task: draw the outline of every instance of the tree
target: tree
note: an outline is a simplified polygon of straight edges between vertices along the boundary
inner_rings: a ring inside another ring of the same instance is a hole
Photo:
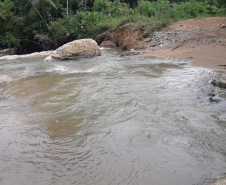
[[[0,45],[4,47],[13,47],[19,44],[17,43],[19,42],[16,37],[17,37],[20,31],[21,19],[21,18],[14,15],[13,6],[14,8],[14,3],[10,0],[5,0],[2,2],[0,2],[0,24],[1,22],[0,31]],[[14,28],[16,27],[17,29]]]
[[[55,4],[52,0],[27,0],[29,1],[36,12],[45,23],[48,29],[48,21],[49,23],[48,16],[48,5],[52,8],[57,9],[57,8]]]

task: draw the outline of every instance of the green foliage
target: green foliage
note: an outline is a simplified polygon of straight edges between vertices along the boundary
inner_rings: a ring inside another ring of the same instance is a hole
[[[226,8],[226,0],[217,0],[217,1],[219,4],[221,6],[225,8]]]
[[[111,7],[110,14],[112,17],[127,16],[130,14],[134,13],[130,10],[128,5],[124,3],[120,3],[120,1],[118,0],[114,0],[116,1],[112,2]]]
[[[107,18],[104,14],[97,12],[81,12],[75,16],[70,16],[63,18],[56,20],[58,21],[51,22],[50,26],[49,27],[49,31],[51,40],[55,43],[55,47],[56,47],[65,43],[66,42],[76,39],[90,37],[94,37],[95,33],[94,31],[97,26],[98,23]]]
[[[192,0],[185,2],[181,2],[181,3],[174,6],[174,7],[169,10],[168,14],[172,19],[176,19],[176,20],[180,19],[191,18],[195,18],[201,15],[207,15],[208,11],[207,8],[208,8],[205,4],[205,3],[193,0]]]
[[[88,38],[95,38],[96,35],[112,28],[119,30],[124,29],[143,29],[146,36],[150,35],[154,31],[160,29],[165,26],[171,21],[200,17],[211,16],[226,16],[226,0],[204,0],[200,1],[194,0],[177,0],[173,2],[180,2],[178,3],[174,3],[170,0],[138,0],[65,0],[0,0],[0,47],[13,47],[20,48],[21,52],[29,52],[56,48],[65,43],[75,39]],[[67,2],[68,2],[69,15],[66,14]]]
[[[14,33],[8,32],[6,34],[5,32],[3,39],[2,37],[1,43],[9,48],[11,48],[17,46],[18,46],[19,42],[18,44],[18,41],[13,34]]]
[[[170,9],[170,2],[167,0],[158,0],[156,1],[158,2],[154,3],[155,13],[156,11],[156,16],[160,19],[165,19],[167,17],[167,13]]]
[[[168,19],[159,19],[155,17],[149,18],[149,17],[138,14],[133,14],[135,15],[129,15],[131,16],[124,17],[118,22],[117,27],[116,25],[117,30],[131,29],[142,29],[144,32],[144,36],[147,37],[153,33],[153,32],[161,29],[162,28],[167,26],[170,22]]]
[[[109,13],[111,4],[112,3],[108,0],[95,0],[93,7],[93,10],[98,12]]]
[[[122,3],[118,0],[111,2],[108,0],[97,0],[94,2],[93,9],[94,11],[103,13],[111,17],[127,16],[128,15],[133,13],[134,12],[130,10],[128,4]]]
[[[18,46],[19,42],[19,39],[16,38],[20,33],[22,19],[14,15],[13,8],[14,5],[12,1],[10,0],[5,0],[4,2],[0,2],[0,24],[1,22],[0,31],[0,46],[7,47],[14,47]]]
[[[49,5],[54,8],[57,9],[56,5],[55,4],[52,0],[31,0],[29,1],[33,4],[32,5],[40,4]]]
[[[138,5],[138,12],[142,15],[150,17],[154,15],[155,13],[153,3],[143,0],[141,0]]]
[[[12,11],[11,11],[13,7],[14,4],[13,3],[11,0],[5,0],[4,2],[0,2],[0,19],[2,20],[6,20],[14,15]]]
[[[226,8],[221,8],[217,10],[217,15],[222,16],[226,16]]]

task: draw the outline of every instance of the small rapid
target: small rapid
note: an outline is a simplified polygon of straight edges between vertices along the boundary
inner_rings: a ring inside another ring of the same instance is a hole
[[[223,72],[207,69],[190,67],[185,61],[173,61],[168,59],[144,56],[134,56],[120,57],[118,51],[110,49],[103,49],[102,56],[74,61],[44,63],[42,58],[9,60],[0,62],[0,185],[14,184],[33,185],[68,185],[72,184],[81,185],[104,185],[108,184],[133,185],[176,185],[211,184],[216,178],[225,177],[226,169],[226,91],[212,85],[211,80]],[[211,102],[209,96],[214,93],[218,97],[219,103]]]

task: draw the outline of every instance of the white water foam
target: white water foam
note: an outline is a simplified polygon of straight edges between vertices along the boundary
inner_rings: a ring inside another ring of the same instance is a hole
[[[106,72],[115,70],[120,68],[120,66],[116,63],[105,63],[107,64],[103,64],[95,66],[91,66],[81,69],[82,68],[78,69],[79,68],[75,69],[71,69],[71,67],[68,67],[64,65],[55,65],[50,69],[47,70],[47,72],[53,72],[61,74],[76,73],[91,73]]]
[[[12,78],[6,75],[0,75],[0,83],[7,82],[8,83],[12,81]]]

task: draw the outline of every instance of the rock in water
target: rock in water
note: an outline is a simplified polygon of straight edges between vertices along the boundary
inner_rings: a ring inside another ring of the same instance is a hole
[[[7,48],[9,49],[0,50],[0,54],[3,56],[4,55],[13,55],[14,53],[14,49],[12,48]]]
[[[45,62],[53,61],[54,59],[63,60],[74,60],[82,58],[97,56],[101,56],[101,52],[97,43],[97,42],[91,39],[82,39],[80,40],[76,40],[63,45],[57,49],[49,56],[44,59]]]
[[[224,76],[223,76],[220,78],[212,81],[211,83],[215,86],[217,86],[221,88],[226,88],[226,75]]]
[[[211,185],[226,185],[226,179],[221,179],[217,180],[214,184]]]

